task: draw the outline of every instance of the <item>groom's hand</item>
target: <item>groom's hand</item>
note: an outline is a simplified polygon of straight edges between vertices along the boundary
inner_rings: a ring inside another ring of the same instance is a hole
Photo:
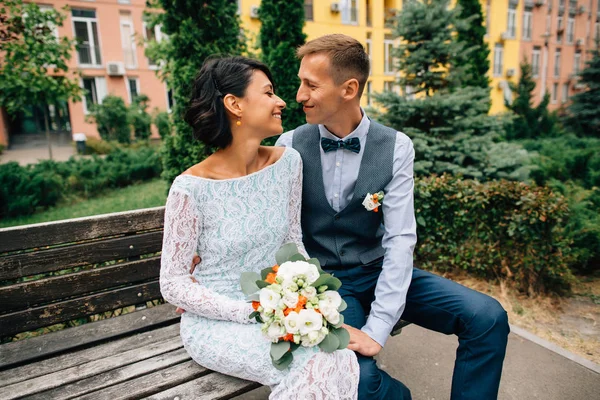
[[[382,346],[361,330],[357,329],[346,324],[342,326],[349,331],[350,336],[350,340],[347,348],[354,351],[359,353],[364,356],[372,357],[378,354],[382,350]]]
[[[196,253],[193,258],[192,263],[190,269],[190,275],[192,275],[196,265],[200,263],[201,259]],[[182,307],[177,307],[175,312],[178,314],[183,314],[185,311]],[[193,281],[191,282],[197,283],[197,280],[192,276],[189,278]]]

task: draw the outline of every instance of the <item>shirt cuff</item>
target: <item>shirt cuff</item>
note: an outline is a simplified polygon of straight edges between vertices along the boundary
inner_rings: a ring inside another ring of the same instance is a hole
[[[390,334],[393,327],[385,321],[370,314],[366,323],[361,330],[383,347],[385,344]]]

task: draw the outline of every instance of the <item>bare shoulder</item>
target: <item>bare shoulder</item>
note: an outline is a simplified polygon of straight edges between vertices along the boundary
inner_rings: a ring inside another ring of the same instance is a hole
[[[261,146],[261,150],[265,156],[266,161],[267,159],[266,165],[270,165],[276,162],[282,157],[286,150],[286,148],[284,147],[272,146]]]
[[[183,172],[180,176],[190,175],[188,176],[193,176],[201,178],[213,179],[215,174],[213,168],[211,167],[214,163],[214,160],[211,159],[212,155],[207,158],[199,163],[192,166]]]

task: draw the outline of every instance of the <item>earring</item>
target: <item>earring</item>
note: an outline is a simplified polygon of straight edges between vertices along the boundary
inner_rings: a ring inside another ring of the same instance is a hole
[[[241,117],[238,117],[238,120],[236,122],[236,126],[239,126],[237,127],[241,126]]]

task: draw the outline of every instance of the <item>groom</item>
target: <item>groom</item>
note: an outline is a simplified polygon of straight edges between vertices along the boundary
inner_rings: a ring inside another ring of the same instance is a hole
[[[408,387],[378,368],[373,357],[381,351],[394,325],[400,318],[426,328],[447,334],[457,334],[459,342],[452,384],[452,399],[496,399],[509,330],[506,312],[494,299],[453,282],[413,267],[413,251],[416,241],[416,227],[413,202],[413,170],[414,152],[411,140],[404,134],[370,120],[360,106],[360,101],[370,70],[369,59],[361,44],[353,38],[336,33],[312,40],[297,50],[301,63],[298,75],[301,81],[296,100],[302,104],[308,123],[282,135],[276,144],[293,147],[301,154],[303,161],[303,189],[302,222],[304,244],[309,255],[319,259],[325,271],[334,273],[343,283],[340,293],[348,305],[344,317],[350,333],[350,348],[357,353],[360,366],[359,399],[411,399]],[[377,210],[362,203],[375,200],[370,195],[381,191],[384,195]]]

